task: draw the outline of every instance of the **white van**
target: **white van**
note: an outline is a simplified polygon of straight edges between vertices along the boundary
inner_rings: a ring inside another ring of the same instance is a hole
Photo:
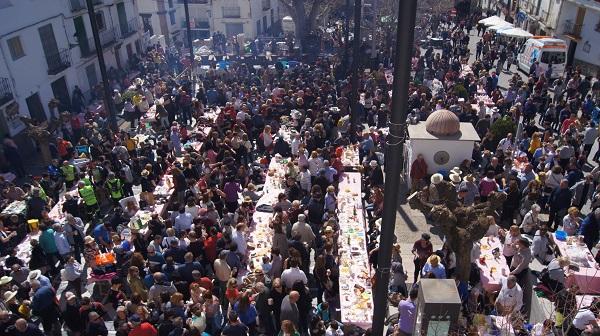
[[[557,78],[563,75],[565,69],[567,45],[564,40],[542,36],[528,39],[519,51],[518,60],[518,68],[528,74],[532,65],[535,61],[539,61],[539,65],[545,72],[547,69],[549,64],[552,63],[552,73],[551,78]]]
[[[292,17],[290,16],[286,16],[282,18],[282,30],[286,35],[289,34],[295,34],[295,24]]]

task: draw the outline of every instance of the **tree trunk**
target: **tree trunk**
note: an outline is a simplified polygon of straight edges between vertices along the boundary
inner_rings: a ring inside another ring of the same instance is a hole
[[[295,24],[295,32],[296,38],[299,42],[301,51],[304,45],[305,37],[307,34],[307,21],[306,14],[304,6],[303,1],[294,1],[295,6],[294,15],[293,19]],[[290,50],[290,53],[293,53],[293,50]]]
[[[40,138],[42,139],[36,139],[37,142],[39,147],[43,162],[44,165],[48,165],[52,162],[52,158],[49,147],[49,143],[48,139],[44,138]]]
[[[470,278],[471,268],[471,254],[473,242],[467,242],[463,241],[454,251],[455,251],[456,262],[455,275],[458,280],[462,282],[468,283]]]

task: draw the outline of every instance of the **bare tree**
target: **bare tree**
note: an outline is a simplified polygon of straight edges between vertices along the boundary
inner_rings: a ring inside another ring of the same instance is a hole
[[[487,215],[494,215],[496,210],[500,208],[506,198],[506,194],[502,192],[494,192],[488,197],[488,201],[469,207],[460,206],[457,200],[456,188],[449,181],[443,181],[436,186],[441,200],[441,205],[436,205],[429,203],[422,191],[416,196],[410,199],[410,206],[423,212],[430,215],[434,224],[442,230],[451,249],[455,252],[456,258],[456,273],[457,279],[465,283],[469,280],[471,268],[471,253],[474,243],[483,237],[487,231],[489,226],[489,221],[485,220]]]
[[[323,18],[327,18],[333,9],[342,2],[339,0],[326,0],[322,1],[318,0],[279,0],[280,4],[284,7],[288,14],[293,18],[295,26],[295,36],[300,42],[302,47],[307,36],[316,30],[318,22],[322,22]]]

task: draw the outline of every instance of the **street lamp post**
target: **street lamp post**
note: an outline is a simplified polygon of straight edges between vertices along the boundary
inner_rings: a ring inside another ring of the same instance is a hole
[[[391,119],[389,123],[389,133],[386,139],[385,185],[383,214],[378,257],[378,265],[376,273],[372,334],[378,336],[383,335],[384,323],[387,309],[388,291],[391,258],[397,208],[399,196],[399,188],[404,165],[403,148],[405,137],[410,75],[414,40],[414,29],[416,17],[417,0],[405,0],[400,2],[398,10],[396,45],[394,71]]]
[[[186,22],[187,37],[189,50],[190,68],[190,78],[192,85],[190,95],[193,97],[195,93],[195,89],[194,66],[194,53],[193,49],[191,31],[191,27],[189,15],[189,9],[188,0],[184,0],[184,7]]]
[[[343,67],[343,72],[345,78],[348,74],[349,64],[349,34],[350,26],[349,28],[350,14],[350,0],[345,0],[345,6],[344,35],[344,46]]]
[[[351,135],[354,136],[358,122],[358,112],[359,106],[358,91],[360,59],[361,26],[362,6],[362,0],[355,0],[354,5],[354,19],[353,44],[352,65],[351,88],[349,99],[350,113],[350,123]]]
[[[118,131],[118,126],[116,120],[114,103],[110,89],[109,84],[103,52],[102,45],[99,35],[96,17],[92,0],[86,0],[91,27],[100,70],[103,87],[103,96],[104,108],[108,115],[110,128],[114,131]]]

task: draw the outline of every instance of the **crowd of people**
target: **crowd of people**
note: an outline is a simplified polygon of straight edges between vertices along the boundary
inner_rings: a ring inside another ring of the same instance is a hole
[[[131,128],[112,132],[104,112],[85,111],[66,121],[55,131],[52,152],[55,159],[44,174],[19,185],[1,180],[2,204],[25,203],[22,212],[3,217],[0,226],[0,252],[4,256],[0,286],[4,307],[0,312],[0,335],[53,334],[65,329],[69,335],[108,335],[107,322],[113,323],[116,335],[340,335],[351,333],[367,336],[371,331],[344,325],[340,315],[337,194],[339,178],[345,173],[340,150],[357,145],[367,219],[367,248],[372,269],[377,268],[379,224],[383,209],[384,150],[391,100],[385,65],[361,74],[356,96],[360,101],[357,126],[350,121],[350,80],[335,75],[341,65],[336,58],[323,58],[286,69],[279,63],[273,68],[258,69],[234,62],[226,69],[212,68],[199,76],[196,88],[188,77],[169,74],[180,64],[169,64],[170,55],[159,47],[152,47],[137,62],[138,78],[130,82],[120,76],[112,99]],[[482,139],[473,147],[473,155],[446,174],[431,173],[422,155],[409,165],[412,191],[425,190],[431,203],[441,203],[435,187],[444,179],[454,184],[461,205],[470,206],[484,202],[492,191],[507,193],[507,199],[497,216],[490,216],[488,235],[500,238],[510,274],[504,274],[499,291],[484,296],[474,254],[472,275],[464,300],[462,333],[471,335],[480,315],[508,316],[517,334],[547,335],[597,333],[598,301],[579,308],[574,299],[578,289],[565,283],[572,260],[557,254],[552,231],[578,237],[591,251],[599,241],[600,214],[600,168],[590,169],[590,162],[598,162],[600,152],[589,152],[598,138],[598,105],[600,81],[582,75],[577,68],[567,68],[563,77],[551,81],[547,72],[535,67],[525,78],[510,69],[517,42],[507,42],[486,31],[476,45],[474,62],[470,62],[469,42],[480,37],[474,31],[479,14],[464,19],[431,16],[430,33],[446,40],[441,49],[415,48],[409,103],[411,121],[424,121],[435,110],[446,109],[473,125]],[[390,335],[413,335],[419,278],[453,278],[458,259],[447,244],[435,252],[430,235],[425,232],[413,247],[415,272],[410,287],[398,242],[392,252],[390,290],[401,295],[398,324],[389,327]],[[248,243],[256,224],[254,217],[272,158],[289,158],[281,194],[276,196],[268,226],[273,229],[270,253],[258,265],[250,258],[255,247]],[[530,263],[535,259],[545,266],[537,287],[556,302],[555,319],[526,328],[529,307],[523,293],[530,282]],[[10,138],[4,139],[5,155],[19,156],[15,145]],[[28,261],[18,257],[23,238],[28,240]],[[481,91],[489,96],[494,108],[476,102]],[[224,48],[228,40],[217,35],[214,48]],[[500,88],[499,77],[510,78],[508,88]],[[512,130],[494,128],[499,122],[511,125]]]

